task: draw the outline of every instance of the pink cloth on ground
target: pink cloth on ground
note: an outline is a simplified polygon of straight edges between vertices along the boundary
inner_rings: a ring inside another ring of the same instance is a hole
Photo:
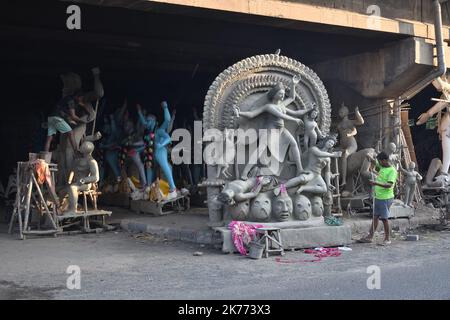
[[[256,229],[264,227],[264,226],[259,224],[255,225],[246,224],[240,221],[232,221],[228,227],[232,232],[232,236],[233,242],[235,246],[242,255],[248,255],[245,245],[247,245],[256,238]]]

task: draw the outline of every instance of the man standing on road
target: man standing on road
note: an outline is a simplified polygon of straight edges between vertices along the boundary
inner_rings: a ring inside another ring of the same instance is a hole
[[[376,180],[370,182],[374,187],[373,197],[374,196],[373,220],[371,228],[367,237],[360,239],[359,242],[367,243],[371,243],[374,235],[374,233],[377,228],[379,220],[383,221],[385,236],[383,245],[388,245],[391,243],[390,238],[390,229],[388,220],[390,213],[390,208],[394,199],[394,188],[397,177],[397,170],[389,162],[389,156],[384,152],[382,152],[377,155],[377,160],[375,169],[378,173]]]

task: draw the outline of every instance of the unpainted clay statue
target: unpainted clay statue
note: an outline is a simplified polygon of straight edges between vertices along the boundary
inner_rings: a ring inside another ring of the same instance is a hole
[[[340,147],[343,152],[341,160],[340,170],[340,174],[342,181],[341,185],[345,185],[347,176],[347,158],[352,154],[356,152],[358,147],[357,142],[355,138],[357,131],[356,126],[360,126],[364,124],[364,120],[362,116],[359,111],[358,107],[355,108],[355,115],[356,119],[354,120],[349,119],[348,114],[349,114],[349,110],[343,103],[339,111],[339,115],[342,120],[338,125],[338,129],[340,137]]]
[[[305,171],[298,176],[291,179],[286,182],[286,188],[290,189],[294,187],[300,186],[295,193],[299,194],[305,192],[324,195],[329,190],[335,188],[331,183],[331,179],[335,176],[331,172],[330,161],[331,163],[330,157],[338,158],[342,155],[342,151],[332,152],[329,151],[335,146],[337,140],[335,136],[328,136],[319,141],[318,146],[312,146],[308,151],[307,157],[308,159],[308,164]],[[276,195],[279,191],[279,188],[275,188],[274,192]],[[323,171],[325,179],[321,176]]]
[[[292,78],[291,97],[285,99],[285,86],[280,82],[267,93],[268,98],[270,102],[254,110],[242,112],[236,107],[236,117],[243,117],[252,119],[264,113],[269,116],[267,123],[268,136],[267,139],[261,139],[262,143],[266,143],[268,146],[260,147],[255,151],[257,156],[252,155],[249,159],[260,159],[268,147],[273,156],[281,163],[284,159],[289,149],[293,157],[298,173],[303,170],[301,160],[300,149],[293,135],[285,128],[284,121],[287,120],[295,122],[299,125],[303,121],[298,118],[310,110],[291,110],[286,107],[294,102],[296,98],[295,86],[299,83],[300,79],[297,75]],[[279,129],[279,141],[272,141],[271,134],[271,129]],[[250,162],[244,169],[241,178],[244,180],[248,178],[248,174],[252,167]]]
[[[92,156],[94,149],[94,145],[91,141],[86,141],[81,144],[80,151],[82,153],[83,157],[75,160],[74,165],[75,163],[74,169],[71,174],[72,179],[69,180],[68,192],[69,198],[69,206],[68,210],[71,212],[77,212],[78,196],[80,191],[86,191],[90,190],[93,186],[93,184],[99,182],[99,171],[97,162]]]
[[[233,220],[244,221],[242,220],[247,220],[248,215],[250,210],[250,200],[246,200],[235,204],[231,206],[227,206],[227,210]]]
[[[322,197],[316,195],[316,196],[311,197],[311,199],[312,215],[315,217],[321,217],[324,213],[324,204],[322,198]]]
[[[316,146],[318,137],[323,138],[324,136],[320,129],[316,120],[319,114],[317,110],[315,109],[311,109],[304,118],[304,126],[305,130],[304,135],[304,143],[305,151],[307,151],[310,146]]]
[[[395,143],[392,142],[388,144],[386,152],[388,154],[390,163],[398,170],[400,165],[400,158],[398,154],[397,153],[397,147]]]
[[[440,122],[438,128],[439,135],[441,140],[442,151],[443,155],[441,172],[440,175],[447,174],[450,166],[450,115],[449,111],[450,103],[450,84],[449,84],[446,76],[441,77],[436,79],[432,82],[435,87],[438,91],[442,92],[441,99],[446,101],[439,101],[431,108],[427,112],[420,115],[416,124],[419,125],[426,123],[429,118],[438,113],[446,109],[446,111],[441,117]]]
[[[271,183],[271,181],[269,178],[260,176],[261,177],[252,177],[247,180],[235,180],[228,183],[226,185],[222,191],[218,196],[218,198],[222,203],[226,204],[231,205],[251,199],[255,198],[260,192],[262,187]]]
[[[272,203],[271,199],[268,194],[264,193],[260,193],[253,201],[251,205],[250,214],[252,220],[261,222],[263,221],[267,221],[270,219],[272,207]]]
[[[117,182],[121,182],[121,176],[119,160],[119,152],[120,148],[119,143],[120,137],[118,134],[117,124],[112,113],[109,117],[105,117],[103,126],[102,130],[104,137],[100,143],[99,147],[103,150],[105,159],[107,163],[111,169]],[[105,179],[104,178],[106,168],[101,168],[101,180]]]
[[[448,187],[450,184],[450,176],[446,174],[441,174],[442,170],[442,161],[438,158],[434,158],[431,162],[428,169],[425,179],[425,184],[427,187],[438,188]]]
[[[405,193],[405,204],[410,207],[412,207],[412,203],[416,186],[418,181],[420,181],[424,178],[415,170],[416,165],[415,162],[410,162],[407,170],[400,166],[400,170],[404,173],[405,177],[404,183]]]
[[[363,183],[364,187],[370,188],[369,181],[371,178],[371,163],[375,162],[375,158],[377,154],[374,148],[367,148],[358,151],[349,156],[347,160],[347,181],[344,188],[342,192],[342,197],[347,197],[351,196],[355,189],[353,178],[355,176],[359,176],[361,180],[360,183]]]
[[[293,211],[293,206],[292,199],[290,198],[284,185],[282,183],[281,187],[281,191],[279,195],[273,200],[273,206],[272,211],[274,219],[279,222],[283,222],[288,220],[291,218]]]
[[[63,93],[63,99],[67,99],[67,101],[74,101],[75,104],[74,111],[69,113],[67,119],[74,126],[68,135],[62,135],[57,149],[58,165],[58,176],[60,181],[66,181],[69,175],[69,171],[73,166],[73,162],[75,158],[75,150],[77,150],[83,138],[86,134],[87,123],[91,122],[95,119],[96,115],[93,104],[97,100],[101,99],[104,95],[104,90],[103,85],[100,79],[100,68],[92,68],[92,72],[94,80],[94,90],[86,92],[81,91],[81,79],[79,75],[72,73],[61,75],[61,78],[64,84]],[[77,96],[72,99],[71,95]],[[78,113],[83,111],[83,115]],[[47,144],[46,148],[50,148]]]
[[[310,218],[312,211],[311,203],[309,199],[305,196],[301,194],[299,194],[295,197],[294,204],[294,215],[296,219],[303,221],[307,220]]]
[[[125,164],[126,158],[131,158],[133,162],[136,166],[139,172],[139,180],[142,187],[144,187],[147,183],[144,165],[141,159],[140,154],[144,149],[144,142],[136,131],[133,122],[129,119],[124,122],[123,130],[125,137],[120,144],[122,145],[119,158],[122,168]]]

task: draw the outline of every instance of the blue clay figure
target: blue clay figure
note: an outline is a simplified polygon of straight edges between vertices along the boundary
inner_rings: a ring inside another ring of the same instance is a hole
[[[172,171],[168,158],[168,146],[171,142],[171,138],[168,132],[171,121],[171,116],[169,111],[167,102],[165,100],[161,103],[164,113],[164,121],[158,128],[157,125],[156,117],[150,114],[143,117],[142,108],[139,104],[137,106],[139,119],[145,127],[144,139],[145,143],[145,158],[147,182],[149,186],[155,178],[155,173],[154,160],[158,164],[167,180],[170,188],[169,192],[168,199],[174,199],[177,195],[176,187],[174,181]]]

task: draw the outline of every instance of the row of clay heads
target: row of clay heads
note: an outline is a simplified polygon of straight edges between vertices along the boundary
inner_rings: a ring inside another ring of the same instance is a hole
[[[304,221],[309,219],[313,216],[318,217],[322,216],[324,208],[322,198],[316,194],[309,197],[303,194],[295,194],[291,197],[282,183],[281,188],[281,192],[276,196],[272,190],[264,192],[264,188],[271,184],[271,177],[261,176],[244,181],[238,180],[230,182],[227,187],[218,197],[218,201],[227,204],[224,206],[225,214],[225,220],[252,221],[266,222],[271,221],[283,222],[293,220],[299,220]],[[259,180],[258,186],[254,189],[263,189],[251,192],[246,194],[241,194],[241,197],[247,197],[247,199],[240,199],[239,203],[234,201],[235,196],[232,185],[233,184],[245,183],[254,179]]]

